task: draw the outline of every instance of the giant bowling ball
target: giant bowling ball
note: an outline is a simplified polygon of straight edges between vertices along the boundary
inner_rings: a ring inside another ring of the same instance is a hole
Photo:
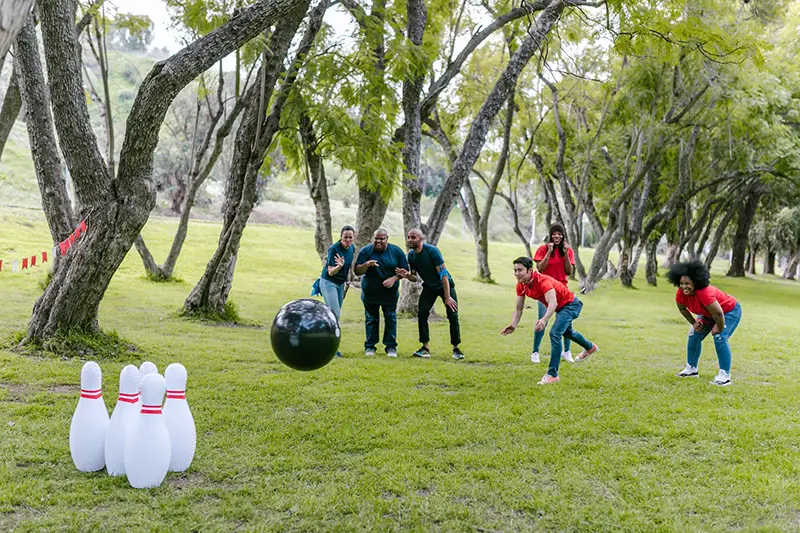
[[[273,350],[280,361],[295,370],[308,371],[319,369],[329,363],[337,352],[340,342],[340,331],[338,322],[333,312],[322,302],[312,299],[298,299],[285,304],[276,315],[271,328],[271,342]]]

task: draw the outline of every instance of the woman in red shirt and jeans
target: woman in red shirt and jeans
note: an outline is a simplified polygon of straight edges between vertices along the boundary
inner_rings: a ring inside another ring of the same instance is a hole
[[[575,262],[573,250],[565,243],[565,228],[560,224],[553,224],[549,229],[549,235],[547,241],[536,250],[533,260],[536,264],[538,272],[551,277],[568,287],[568,280],[567,276],[571,275],[574,269]],[[544,330],[538,331],[534,332],[533,350],[531,356],[531,362],[540,363],[539,349],[544,335]],[[571,341],[566,335],[563,339],[563,351],[560,356],[570,363],[574,362],[571,352]],[[546,306],[539,301],[538,306],[538,318],[541,319],[546,314]]]
[[[669,281],[678,288],[676,295],[676,303],[680,312],[692,326],[689,332],[687,348],[687,365],[677,376],[682,377],[698,377],[698,363],[702,347],[702,342],[708,334],[712,334],[720,368],[719,374],[709,383],[720,386],[730,385],[731,350],[728,341],[735,331],[740,321],[742,313],[741,307],[735,298],[710,285],[710,274],[705,265],[699,260],[672,264],[667,275]]]

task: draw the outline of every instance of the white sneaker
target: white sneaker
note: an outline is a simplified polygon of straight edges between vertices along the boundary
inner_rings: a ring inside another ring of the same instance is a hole
[[[562,352],[561,356],[562,358],[563,359],[569,363],[573,363],[575,362],[572,355],[570,351],[565,351],[567,352]]]
[[[387,350],[387,356],[390,357],[397,357],[397,352],[395,348],[390,348],[388,349]]]
[[[698,368],[687,364],[685,368],[680,372],[676,375],[683,378],[688,377],[695,378],[699,377],[698,372]]]
[[[531,362],[534,363],[540,363],[540,357],[538,352],[532,352],[531,357]]]
[[[718,386],[728,386],[731,384],[730,373],[724,370],[720,369],[718,375],[709,383]]]
[[[366,349],[365,352],[365,356],[373,356],[376,354],[376,350],[374,348],[372,349]]]

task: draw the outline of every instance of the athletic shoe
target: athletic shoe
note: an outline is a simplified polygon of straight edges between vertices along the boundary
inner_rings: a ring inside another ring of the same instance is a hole
[[[565,351],[564,353],[563,351],[561,355],[562,359],[563,359],[569,363],[574,363],[575,361],[570,351]]]
[[[718,375],[709,383],[718,386],[728,386],[731,384],[730,373],[724,370],[720,369]]]
[[[423,358],[430,358],[430,353],[429,349],[423,346],[411,355],[414,357]]]
[[[540,363],[540,357],[538,352],[532,352],[531,357],[531,362],[534,363]]]
[[[388,348],[386,352],[387,356],[396,358],[397,356],[397,352],[396,348]]]
[[[545,374],[542,378],[537,384],[540,385],[546,385],[558,383],[560,380],[559,376],[554,377],[548,374]]]
[[[373,348],[369,348],[365,350],[365,356],[373,356],[376,354],[376,350]]]
[[[593,344],[592,348],[588,350],[583,350],[579,355],[574,358],[576,362],[581,362],[585,361],[588,357],[598,351],[599,349],[598,345]]]
[[[679,377],[685,378],[688,377],[695,378],[699,377],[698,372],[698,368],[687,364],[683,370],[676,375]]]
[[[453,359],[458,360],[462,360],[466,357],[465,356],[462,351],[458,348],[457,347],[453,349],[453,353],[452,355]]]

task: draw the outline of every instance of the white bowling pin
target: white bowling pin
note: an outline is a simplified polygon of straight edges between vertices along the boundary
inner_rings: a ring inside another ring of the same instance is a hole
[[[159,486],[163,481],[169,468],[171,452],[170,438],[162,414],[162,402],[166,388],[165,378],[158,374],[147,374],[140,385],[142,405],[138,420],[128,437],[125,450],[124,463],[125,471],[129,482],[133,488],[153,488]]]
[[[78,470],[84,472],[91,472],[101,470],[105,465],[105,441],[109,420],[108,413],[102,397],[102,371],[96,362],[90,361],[83,365],[81,373],[81,387],[80,398],[72,418],[69,436],[70,450],[73,461]]]
[[[139,371],[135,365],[127,365],[122,370],[120,376],[119,395],[117,403],[111,416],[105,443],[105,460],[108,473],[113,476],[125,475],[124,460],[125,447],[127,438],[136,419],[138,412],[136,405],[139,399]]]
[[[138,385],[140,387],[146,375],[152,373],[158,373],[157,366],[153,363],[149,361],[145,361],[140,365],[139,370],[139,380]],[[141,408],[141,395],[136,403],[137,411]]]
[[[186,392],[187,372],[184,366],[178,363],[173,363],[168,366],[165,372],[167,390],[163,413],[166,425],[170,435],[171,445],[171,458],[169,470],[177,472],[185,471],[192,462],[196,447],[196,429],[191,411],[186,400]]]

